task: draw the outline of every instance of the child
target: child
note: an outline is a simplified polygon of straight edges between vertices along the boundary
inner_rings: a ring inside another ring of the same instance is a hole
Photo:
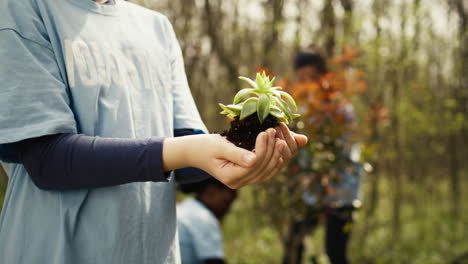
[[[195,197],[186,199],[177,206],[177,220],[180,244],[182,264],[224,264],[223,238],[221,227],[221,222],[230,209],[237,196],[237,190],[230,189],[219,181],[213,178],[207,180],[195,183],[181,185],[182,192],[189,193],[194,193]]]
[[[318,217],[320,212],[324,211],[326,216],[325,243],[326,252],[331,264],[345,264],[349,263],[347,251],[348,244],[351,232],[353,210],[360,204],[359,196],[360,178],[362,171],[360,164],[357,162],[359,154],[359,145],[357,144],[350,147],[341,146],[339,150],[350,164],[346,170],[336,167],[341,180],[336,183],[329,184],[335,191],[331,194],[327,194],[323,200],[317,198],[317,194],[305,192],[303,196],[305,202],[310,208],[309,212],[303,221],[297,221],[294,228],[295,232],[300,233],[299,230],[303,229],[310,233],[318,223]],[[294,59],[294,68],[296,76],[299,82],[305,83],[312,82],[319,82],[322,77],[328,72],[327,60],[320,49],[313,45],[307,49],[299,52]],[[354,109],[351,103],[347,103],[343,108],[338,110],[341,115],[346,122],[352,123],[356,122],[354,114]],[[348,132],[341,140],[349,145],[346,136],[350,137]],[[325,191],[322,187],[318,187],[317,193],[324,193]],[[303,252],[302,240],[297,250]],[[310,159],[305,162],[310,164]]]

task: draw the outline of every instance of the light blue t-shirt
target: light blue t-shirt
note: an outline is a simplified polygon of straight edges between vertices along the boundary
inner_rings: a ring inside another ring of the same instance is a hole
[[[91,136],[126,138],[172,137],[174,129],[183,128],[206,129],[200,118],[187,83],[181,51],[170,23],[165,16],[130,3],[118,0],[112,5],[100,5],[90,0],[1,0],[0,5],[0,144],[16,142],[24,139],[57,133],[81,133]],[[11,163],[2,163],[10,179],[0,220],[0,264],[89,264],[98,263],[127,264],[134,263],[145,264],[180,263],[176,222],[175,190],[173,179],[167,183],[134,183],[112,187],[66,191],[49,191],[38,189],[33,183],[22,165]]]
[[[177,222],[179,234],[181,256],[182,260],[182,264],[203,264],[205,260],[212,259],[224,259],[223,242],[221,228],[219,222],[213,213],[200,202],[193,198],[188,198],[177,206]]]

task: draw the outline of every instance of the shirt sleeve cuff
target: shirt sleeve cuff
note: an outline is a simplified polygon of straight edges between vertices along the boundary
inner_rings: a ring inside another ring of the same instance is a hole
[[[164,138],[152,138],[149,140],[148,149],[149,154],[148,165],[149,171],[148,175],[150,175],[150,180],[156,182],[161,182],[161,181],[165,182],[169,181],[170,176],[172,171],[164,171],[163,160],[163,150]]]

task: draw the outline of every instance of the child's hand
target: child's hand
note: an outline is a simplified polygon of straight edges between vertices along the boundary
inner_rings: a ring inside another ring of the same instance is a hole
[[[216,139],[216,144],[220,147],[207,161],[209,166],[201,169],[203,169],[231,188],[239,188],[246,185],[258,183],[268,180],[277,173],[282,167],[284,163],[282,156],[282,152],[286,146],[285,142],[275,138],[275,129],[270,129],[265,132],[260,133],[256,140],[255,151],[253,152],[240,148],[236,147],[224,138],[219,135]]]
[[[166,139],[164,144],[163,155],[164,166],[166,170],[170,170],[178,168],[192,166],[202,169],[231,188],[239,188],[246,185],[266,181],[276,174],[282,168],[285,163],[283,157],[283,151],[288,148],[285,141],[275,137],[276,129],[269,129],[259,134],[256,141],[255,151],[253,152],[237,147],[228,141],[222,136],[214,134],[190,136]]]
[[[276,137],[280,139],[285,141],[287,143],[287,147],[284,149],[283,154],[283,160],[287,163],[289,162],[292,157],[296,154],[299,148],[304,146],[307,142],[308,140],[306,136],[299,134],[297,134],[289,130],[288,126],[285,123],[281,122],[279,126],[275,128],[276,130]]]

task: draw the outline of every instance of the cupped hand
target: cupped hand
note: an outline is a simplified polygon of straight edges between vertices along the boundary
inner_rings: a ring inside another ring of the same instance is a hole
[[[163,154],[163,168],[167,171],[190,166],[199,168],[205,171],[222,182],[227,186],[234,189],[247,185],[263,182],[274,176],[290,159],[297,152],[298,148],[306,144],[307,140],[305,136],[291,132],[285,124],[281,123],[279,127],[275,128],[271,128],[264,132],[260,133],[257,137],[254,151],[250,151],[237,147],[219,134],[211,134],[190,136],[173,138],[169,138],[164,141]]]
[[[222,182],[227,186],[234,189],[247,185],[266,181],[279,172],[283,165],[284,161],[282,153],[286,147],[286,142],[275,137],[276,130],[272,128],[259,134],[256,140],[255,151],[250,151],[237,147],[219,135],[206,135],[206,141],[203,147],[207,150],[213,146],[213,151],[209,151],[204,155],[199,155],[194,161],[198,166]]]
[[[288,163],[295,154],[297,154],[298,149],[303,146],[307,144],[308,139],[305,135],[295,133],[289,130],[288,126],[285,123],[281,122],[280,125],[275,128],[276,130],[276,137],[286,142],[287,146],[284,148],[282,156],[285,163]]]

